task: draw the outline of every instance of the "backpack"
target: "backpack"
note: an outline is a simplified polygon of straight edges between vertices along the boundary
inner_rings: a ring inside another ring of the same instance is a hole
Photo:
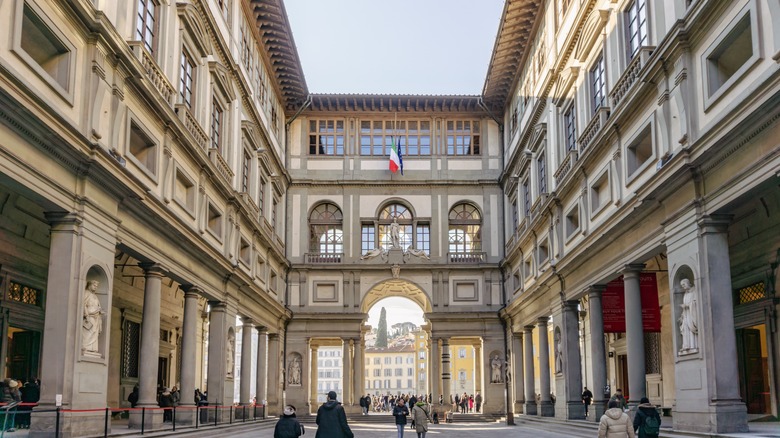
[[[643,423],[640,427],[642,431],[643,431],[645,435],[649,435],[658,436],[660,431],[660,419],[656,416],[645,415]]]

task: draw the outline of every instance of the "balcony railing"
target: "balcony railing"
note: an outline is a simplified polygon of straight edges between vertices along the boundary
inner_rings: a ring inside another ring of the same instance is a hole
[[[163,98],[169,105],[173,105],[175,97],[175,89],[164,74],[160,68],[141,42],[130,42],[128,43],[136,57],[141,63],[151,84],[156,88]]]
[[[448,254],[448,259],[450,263],[459,264],[468,264],[481,263],[485,261],[486,255],[484,252],[460,252],[456,253],[450,252]]]
[[[195,141],[201,149],[206,150],[208,143],[208,135],[204,132],[199,123],[185,105],[181,104],[175,105],[176,112],[186,129],[193,137]]]
[[[334,264],[341,263],[343,257],[343,253],[306,253],[305,256],[305,263],[324,264]]]
[[[580,157],[589,146],[591,142],[606,124],[606,122],[610,114],[610,109],[607,107],[600,107],[589,123],[586,127],[582,134],[578,139],[578,143],[580,146]]]
[[[211,161],[217,169],[218,173],[227,181],[225,182],[231,183],[234,174],[222,156],[218,149],[213,147],[209,149],[208,155]]]
[[[616,108],[623,98],[631,89],[639,77],[642,70],[646,65],[655,48],[654,46],[642,47],[629,64],[617,82],[609,96],[613,108]]]
[[[571,170],[578,159],[579,155],[577,149],[571,149],[564,158],[562,163],[554,174],[554,178],[556,182],[556,186],[560,186],[561,182]]]

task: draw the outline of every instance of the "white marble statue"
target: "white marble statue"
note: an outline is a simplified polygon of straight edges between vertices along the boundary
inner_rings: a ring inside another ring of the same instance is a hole
[[[400,226],[397,222],[397,220],[395,217],[392,224],[390,224],[389,232],[392,245],[394,249],[400,248]]]
[[[386,253],[386,252],[382,246],[381,245],[376,248],[369,250],[359,258],[362,260],[373,258],[380,256],[385,257]]]
[[[491,377],[491,383],[502,383],[502,374],[501,369],[502,365],[502,361],[497,354],[493,356],[491,362],[491,366],[492,370]]]
[[[561,333],[556,331],[555,338],[555,359],[556,368],[555,370],[556,374],[563,374],[563,355],[561,337]]]
[[[88,281],[83,294],[83,311],[82,334],[82,348],[85,353],[94,355],[99,353],[99,336],[102,331],[102,320],[105,313],[102,309],[99,299],[96,294],[99,282],[95,280]]]
[[[294,385],[301,385],[301,365],[298,357],[294,355],[291,360],[289,368],[288,377],[288,383]]]
[[[698,311],[698,301],[696,296],[695,289],[689,279],[682,279],[680,285],[684,291],[681,307],[681,311],[679,319],[682,342],[680,353],[692,353],[698,351],[698,323],[697,319]]]
[[[232,377],[234,372],[234,366],[235,336],[233,332],[230,332],[228,336],[226,350],[226,377]]]
[[[418,249],[413,248],[410,244],[407,248],[406,253],[407,254],[421,258],[428,260],[430,260],[430,258],[426,253],[425,251]]]

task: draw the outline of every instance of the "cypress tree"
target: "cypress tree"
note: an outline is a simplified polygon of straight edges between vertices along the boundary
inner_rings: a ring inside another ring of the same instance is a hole
[[[387,332],[386,309],[382,307],[380,315],[379,323],[377,333],[376,348],[387,348],[387,339],[388,341]]]

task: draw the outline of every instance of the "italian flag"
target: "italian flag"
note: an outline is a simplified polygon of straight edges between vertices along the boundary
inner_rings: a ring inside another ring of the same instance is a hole
[[[389,169],[392,173],[396,173],[400,169],[402,176],[403,174],[403,166],[402,155],[400,150],[397,146],[394,137],[391,137],[391,147],[390,156]]]

